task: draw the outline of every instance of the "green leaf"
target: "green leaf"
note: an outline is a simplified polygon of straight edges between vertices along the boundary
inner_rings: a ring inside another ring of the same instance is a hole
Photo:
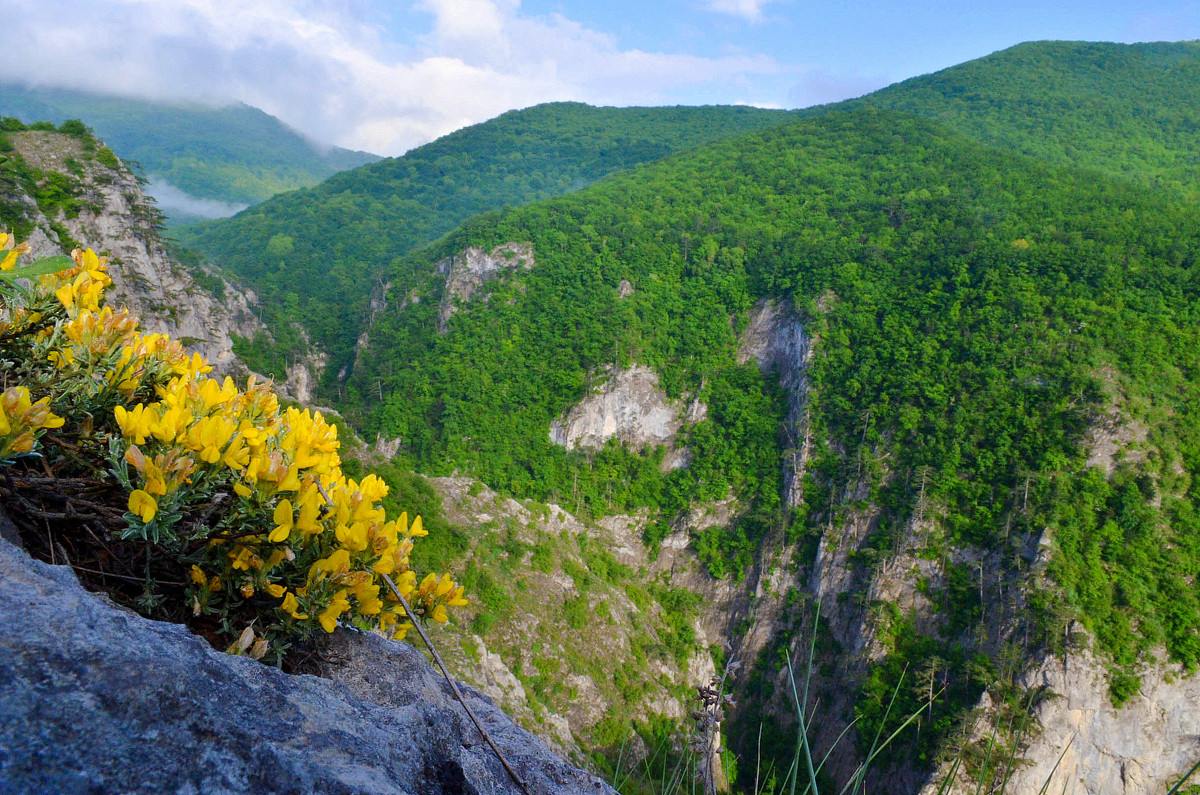
[[[75,266],[74,260],[70,257],[63,255],[57,255],[42,259],[27,266],[10,271],[0,271],[0,281],[12,282],[24,278],[30,278],[61,271]]]

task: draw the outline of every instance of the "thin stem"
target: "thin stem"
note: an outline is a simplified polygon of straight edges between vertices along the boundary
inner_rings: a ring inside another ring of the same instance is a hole
[[[465,700],[456,682],[451,676],[447,667],[425,631],[407,600],[400,592],[388,574],[380,574],[403,607],[449,684],[456,698],[463,707],[480,733],[496,755],[513,780],[527,795],[531,795],[527,787],[499,749]]]

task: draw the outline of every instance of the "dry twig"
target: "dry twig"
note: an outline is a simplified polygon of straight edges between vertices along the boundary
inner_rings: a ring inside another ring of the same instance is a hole
[[[444,662],[424,630],[410,605],[387,574],[380,574],[402,605],[417,631],[434,658],[457,699],[467,713],[478,730],[514,781],[526,795],[530,795],[528,788],[506,759],[465,700],[456,682],[451,676]]]

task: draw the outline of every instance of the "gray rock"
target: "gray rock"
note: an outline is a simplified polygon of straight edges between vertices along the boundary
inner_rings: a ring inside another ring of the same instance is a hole
[[[536,263],[531,243],[508,242],[494,247],[490,252],[474,247],[468,247],[455,257],[444,259],[437,264],[437,272],[446,275],[445,288],[438,315],[438,334],[447,333],[449,320],[459,308],[478,294],[487,283],[496,279],[505,272],[516,272],[532,270]]]
[[[669,445],[669,452],[675,452],[674,447],[678,432],[685,422],[697,422],[707,415],[707,407],[697,399],[690,405],[670,399],[660,386],[658,373],[648,367],[634,365],[627,369],[618,371],[611,368],[605,371],[606,379],[566,413],[551,422],[548,436],[553,443],[571,449],[601,450],[613,438],[634,449],[649,445]],[[686,465],[687,455],[672,458],[676,467]]]
[[[414,795],[520,793],[442,681],[413,647],[367,634],[338,631],[325,672],[330,678],[289,675],[260,663],[220,653],[182,626],[147,620],[82,589],[69,569],[39,562],[0,539],[0,665],[0,793],[410,793]],[[543,742],[517,727],[483,695],[464,686],[470,704],[534,795],[615,792],[600,780],[554,756]]]

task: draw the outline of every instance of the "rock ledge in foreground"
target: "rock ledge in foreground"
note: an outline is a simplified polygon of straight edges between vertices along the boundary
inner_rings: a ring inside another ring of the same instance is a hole
[[[334,655],[343,662],[328,669],[329,678],[288,675],[260,663],[219,653],[181,626],[144,619],[82,589],[69,569],[40,563],[6,541],[0,540],[0,702],[0,793],[351,793],[431,795],[479,795],[520,792],[442,682],[413,647],[371,635],[339,631],[334,638]],[[616,794],[602,781],[554,756],[543,742],[513,724],[486,696],[463,686],[472,707],[534,795]]]

